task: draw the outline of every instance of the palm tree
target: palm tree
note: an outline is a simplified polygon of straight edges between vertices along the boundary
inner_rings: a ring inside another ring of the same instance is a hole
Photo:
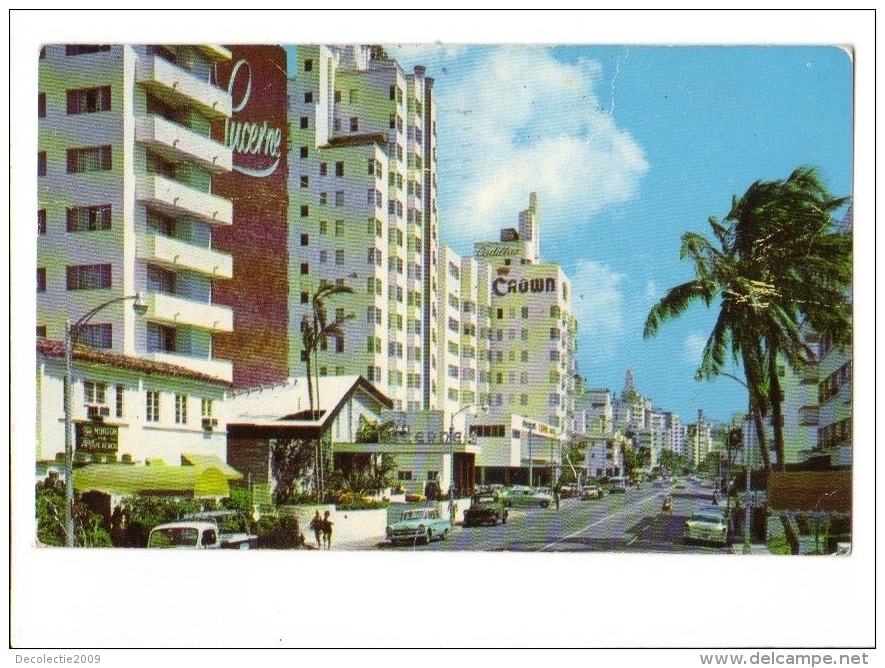
[[[309,407],[311,419],[319,419],[320,415],[318,352],[321,347],[325,348],[329,339],[336,339],[344,336],[343,323],[355,316],[352,314],[342,315],[330,321],[327,314],[326,301],[337,294],[353,294],[353,289],[346,285],[323,283],[312,296],[312,308],[310,314],[304,314],[301,324],[302,342],[307,379]],[[321,498],[324,478],[324,462],[322,437],[316,443],[316,460],[315,464],[317,493]]]
[[[813,167],[799,167],[784,181],[754,182],[742,197],[733,199],[731,210],[722,222],[711,216],[709,220],[718,247],[698,233],[683,233],[680,257],[694,262],[695,278],[671,289],[648,313],[643,336],[654,336],[663,322],[682,314],[694,301],[703,301],[708,308],[719,300],[719,315],[703,351],[696,377],[708,379],[727,374],[724,370],[730,351],[732,361],[742,363],[750,407],[765,467],[771,467],[763,422],[770,409],[774,431],[774,444],[779,466],[784,464],[784,443],[781,405],[783,398],[778,369],[782,361],[798,372],[814,361],[814,352],[804,333],[808,327],[841,345],[851,338],[851,308],[847,293],[851,283],[851,241],[834,229],[832,216],[848,199],[831,196]]]

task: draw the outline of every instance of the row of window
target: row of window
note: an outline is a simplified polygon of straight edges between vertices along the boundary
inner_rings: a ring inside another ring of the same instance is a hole
[[[111,86],[99,86],[81,89],[70,89],[66,91],[66,114],[71,115],[94,113],[111,110]],[[38,117],[43,119],[47,115],[46,92],[38,92]]]
[[[852,418],[846,418],[836,423],[829,425],[818,430],[818,444],[820,448],[829,448],[841,445],[851,445],[853,437],[852,426]]]
[[[67,149],[67,173],[79,173],[97,171],[106,171],[112,169],[112,153],[110,145]],[[48,168],[46,151],[39,151],[38,156],[38,176],[46,176]]]
[[[106,405],[109,394],[107,383],[87,380],[83,382],[85,404]],[[155,423],[161,421],[161,393],[156,390],[145,390],[145,421]],[[176,393],[174,397],[174,414],[175,424],[188,424],[188,410],[190,399],[187,395]],[[117,384],[114,388],[115,417],[124,418],[124,406],[125,386]],[[213,417],[213,398],[201,398],[201,417]]]
[[[71,232],[106,230],[111,229],[112,221],[112,208],[110,204],[103,205],[76,207],[67,207],[66,212],[66,231]],[[38,234],[42,235],[47,233],[48,226],[46,209],[39,209],[38,214]]]

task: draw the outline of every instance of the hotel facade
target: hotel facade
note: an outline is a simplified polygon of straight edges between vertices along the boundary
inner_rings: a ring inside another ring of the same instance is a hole
[[[37,338],[61,341],[67,323],[110,300],[138,295],[149,309],[140,317],[124,302],[104,308],[80,331],[82,346],[183,370],[189,388],[200,379],[212,380],[216,415],[224,391],[282,383],[307,371],[300,323],[312,315],[311,297],[323,284],[347,285],[354,293],[334,295],[326,304],[330,320],[340,320],[343,336],[328,338],[317,352],[315,371],[319,376],[363,376],[391,399],[394,412],[440,415],[440,434],[459,427],[479,469],[551,467],[572,429],[577,322],[571,311],[570,281],[558,265],[541,261],[538,198],[533,193],[515,228],[502,229],[499,241],[476,243],[472,256],[462,257],[439,242],[436,112],[432,80],[421,66],[407,73],[378,46],[233,46],[48,45],[40,59],[37,297]],[[88,415],[77,406],[75,420]],[[139,414],[150,411],[145,398]]]
[[[212,137],[212,125],[231,116],[231,95],[215,81],[215,66],[230,59],[230,50],[217,45],[175,46],[52,44],[41,49],[38,65],[38,130],[37,293],[36,298],[38,403],[37,458],[52,459],[64,450],[62,391],[65,328],[96,311],[77,331],[72,382],[75,447],[79,452],[100,451],[102,459],[162,457],[173,462],[182,449],[224,456],[223,429],[217,418],[232,377],[232,363],[213,354],[213,335],[233,331],[233,310],[213,301],[213,288],[233,276],[233,256],[213,248],[213,234],[233,223],[232,201],[213,192],[213,177],[232,170],[232,151]],[[148,310],[139,316],[131,307],[136,295]]]

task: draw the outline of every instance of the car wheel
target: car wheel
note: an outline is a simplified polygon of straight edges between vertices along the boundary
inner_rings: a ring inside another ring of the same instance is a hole
[[[549,506],[549,502],[545,500],[540,502],[540,506],[543,508],[547,508]]]
[[[440,536],[440,540],[443,541],[447,540],[449,532],[449,530],[445,529]]]
[[[431,543],[432,537],[432,530],[428,529],[425,537],[424,538],[424,544],[428,545]]]

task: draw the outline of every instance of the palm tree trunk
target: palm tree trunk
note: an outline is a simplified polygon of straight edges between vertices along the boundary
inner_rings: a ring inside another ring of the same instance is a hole
[[[774,448],[777,459],[776,470],[783,470],[785,462],[785,448],[783,426],[782,399],[782,391],[779,376],[777,347],[774,347],[769,354],[769,369],[771,396],[772,419],[774,439]]]

